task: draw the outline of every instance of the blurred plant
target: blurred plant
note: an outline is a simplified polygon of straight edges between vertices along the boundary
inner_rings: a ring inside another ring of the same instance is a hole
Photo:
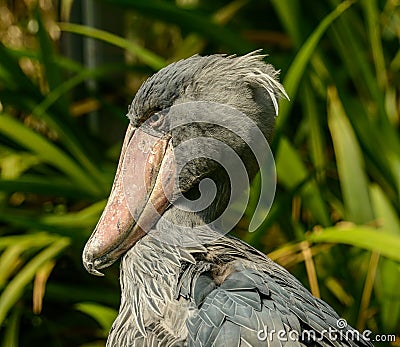
[[[30,16],[13,19],[13,15],[24,12],[16,6],[13,12],[2,6],[0,32],[0,263],[0,321],[3,346],[31,345],[56,346],[103,346],[106,334],[115,314],[119,299],[117,267],[110,269],[104,279],[91,278],[83,269],[80,262],[82,248],[101,212],[110,187],[121,141],[110,144],[101,132],[93,132],[87,119],[92,110],[108,110],[107,124],[125,125],[124,108],[117,108],[117,98],[128,104],[135,90],[121,87],[121,81],[112,79],[117,73],[127,76],[126,84],[137,86],[143,77],[171,61],[197,53],[242,53],[261,47],[272,53],[269,61],[285,71],[283,81],[292,101],[282,103],[274,144],[279,184],[276,200],[270,212],[259,229],[252,234],[244,232],[255,208],[251,203],[236,233],[287,267],[317,295],[323,297],[350,323],[361,329],[369,328],[376,333],[400,333],[400,299],[397,288],[400,284],[400,203],[399,76],[400,56],[399,5],[393,0],[381,1],[375,0],[314,2],[273,0],[267,3],[247,0],[235,0],[230,2],[113,0],[111,5],[127,8],[127,39],[99,29],[67,22],[54,23],[54,9],[29,7]],[[55,46],[60,30],[105,42],[127,51],[127,64],[110,64],[89,68],[59,53]],[[85,89],[83,83],[89,79],[104,85],[120,85],[106,95]],[[257,200],[258,178],[253,182],[252,201]],[[9,26],[18,34],[18,42],[13,42]],[[169,36],[171,45],[167,50],[163,40]]]

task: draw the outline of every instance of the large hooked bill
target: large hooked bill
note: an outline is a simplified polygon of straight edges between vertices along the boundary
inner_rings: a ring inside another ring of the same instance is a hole
[[[94,275],[103,276],[99,270],[108,267],[127,251],[150,230],[169,206],[174,192],[174,185],[176,173],[176,168],[171,138],[167,135],[161,136],[156,136],[129,125],[125,137],[115,178],[107,204],[92,234],[86,244],[83,253],[83,263],[87,271]]]

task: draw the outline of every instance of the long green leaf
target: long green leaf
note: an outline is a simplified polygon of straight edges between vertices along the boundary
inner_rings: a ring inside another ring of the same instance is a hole
[[[306,238],[310,241],[316,243],[324,242],[325,243],[346,244],[371,251],[375,251],[386,257],[399,262],[400,260],[400,237],[395,235],[390,234],[387,230],[379,229],[363,226],[351,226],[347,227],[343,226],[335,226],[311,233]]]
[[[98,187],[84,171],[69,157],[62,151],[46,139],[23,125],[12,117],[4,114],[0,114],[0,132],[21,145],[35,153],[44,161],[57,168],[78,183],[85,189],[94,194],[97,195],[102,189]]]
[[[333,141],[341,187],[346,213],[347,220],[357,223],[366,223],[372,221],[374,218],[370,201],[369,194],[368,183],[365,171],[363,156],[356,137],[338,96],[336,89],[331,88],[328,93],[328,123]]]
[[[53,226],[76,227],[85,228],[94,225],[97,221],[106,204],[107,200],[101,200],[77,212],[72,212],[62,215],[55,215],[43,216],[38,218],[39,221],[46,225]]]
[[[382,185],[386,185],[388,189],[395,191],[398,197],[400,197],[400,150],[397,150],[398,135],[395,127],[386,127],[382,129],[379,124],[378,120],[371,120],[368,116],[368,111],[369,105],[365,105],[360,102],[359,98],[355,99],[349,99],[345,93],[341,93],[340,97],[350,119],[361,145],[363,149],[363,154],[373,162],[374,168],[369,167],[370,174],[374,176],[374,179]],[[376,171],[380,175],[376,176]]]
[[[290,36],[296,46],[300,46],[302,39],[300,30],[301,26],[299,23],[299,13],[301,13],[301,1],[297,0],[286,1],[278,0],[271,0],[271,1],[284,27]]]
[[[0,288],[2,288],[6,282],[13,273],[18,265],[18,260],[22,253],[27,249],[32,249],[29,243],[22,244],[18,243],[7,247],[0,257]]]
[[[155,70],[158,70],[166,65],[165,60],[161,57],[150,51],[138,45],[133,42],[121,37],[102,30],[81,25],[77,24],[62,22],[64,23],[57,23],[62,31],[74,33],[85,36],[97,39],[111,44],[126,50],[130,52],[142,60],[147,65]]]
[[[36,256],[23,267],[13,279],[12,279],[3,292],[0,297],[0,324],[2,324],[9,311],[21,296],[26,285],[32,280],[39,268],[49,260],[56,256],[71,243],[68,238],[60,238]]]
[[[325,170],[327,166],[327,161],[325,151],[326,146],[326,142],[323,137],[324,135],[323,128],[321,124],[322,122],[319,115],[317,106],[316,99],[313,94],[312,89],[307,82],[303,90],[304,101],[303,105],[304,109],[304,114],[307,115],[308,121],[308,126],[310,130],[309,139],[309,146],[311,150],[311,158],[315,167],[317,171],[316,176],[319,184],[325,176]]]
[[[390,259],[381,259],[378,266],[377,275],[377,280],[375,283],[375,288],[381,305],[380,316],[381,314],[383,324],[388,332],[394,331],[400,322],[400,299],[398,295],[400,283],[400,268],[399,264]],[[396,211],[380,187],[374,184],[371,188],[371,196],[375,215],[378,221],[387,232],[394,236],[400,237],[400,220]]]
[[[363,0],[361,3],[363,7],[367,21],[368,27],[369,37],[369,41],[371,45],[371,51],[373,55],[378,84],[381,87],[387,87],[387,77],[385,64],[385,60],[383,51],[379,23],[379,13],[376,0]]]
[[[51,235],[47,233],[41,232],[37,232],[34,234],[21,235],[7,236],[2,236],[0,239],[0,250],[7,247],[11,247],[17,244],[21,247],[24,248],[28,247],[33,248],[41,248],[46,246],[52,243],[59,238],[57,236]]]
[[[283,83],[287,93],[293,101],[295,98],[306,68],[319,42],[323,35],[335,19],[336,19],[354,3],[354,1],[344,1],[333,11],[329,15],[325,17],[303,45],[297,54],[286,75]],[[277,119],[277,129],[279,130],[284,127],[288,119],[291,108],[293,103],[284,102],[280,108],[279,116]]]
[[[384,116],[384,101],[383,94],[378,84],[371,65],[369,63],[368,55],[365,54],[365,49],[363,43],[364,39],[363,32],[354,29],[358,25],[362,25],[360,18],[352,13],[347,13],[347,16],[341,16],[337,23],[332,26],[331,35],[331,41],[334,43],[335,47],[346,67],[347,72],[358,91],[359,97],[369,98],[373,99],[378,107],[374,112],[370,112],[371,118],[376,114],[376,110],[382,116]]]

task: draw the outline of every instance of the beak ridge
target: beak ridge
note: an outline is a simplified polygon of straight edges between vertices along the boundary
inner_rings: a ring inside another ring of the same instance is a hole
[[[168,207],[173,196],[175,177],[175,163],[172,145],[169,137],[158,138],[130,125],[128,126],[118,166],[113,185],[107,204],[92,234],[86,244],[83,253],[83,262],[86,269],[89,273],[99,276],[104,275],[98,270],[109,266],[128,250],[150,230]]]

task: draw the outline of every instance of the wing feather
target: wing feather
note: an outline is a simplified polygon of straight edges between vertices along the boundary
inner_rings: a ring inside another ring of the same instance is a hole
[[[194,341],[188,346],[260,346],[283,347],[322,346],[339,347],[357,345],[356,343],[344,341],[330,341],[325,337],[317,341],[313,339],[303,341],[302,332],[307,329],[315,331],[317,337],[323,336],[318,334],[329,328],[336,328],[337,314],[326,304],[315,298],[303,286],[299,291],[295,290],[299,282],[286,276],[292,276],[284,270],[272,271],[268,269],[249,269],[235,265],[235,270],[219,286],[210,284],[213,279],[210,271],[198,276],[198,282],[194,281],[192,291],[194,302],[201,302],[193,316],[188,318],[187,322],[189,337],[188,341]],[[370,346],[364,341],[358,345]],[[298,340],[290,339],[299,336]],[[285,277],[279,277],[282,272]],[[265,335],[265,339],[259,338]]]

